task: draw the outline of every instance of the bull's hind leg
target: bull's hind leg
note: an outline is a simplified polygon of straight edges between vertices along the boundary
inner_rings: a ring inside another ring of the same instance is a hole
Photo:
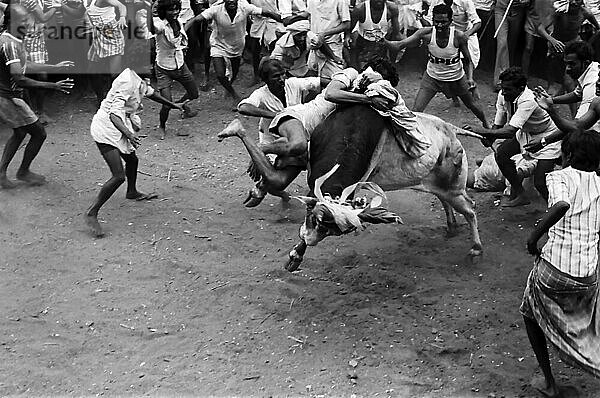
[[[467,221],[470,227],[473,241],[473,245],[470,250],[469,255],[471,258],[476,257],[481,255],[483,251],[478,229],[478,223],[476,214],[474,210],[474,202],[467,196],[466,191],[457,195],[445,197],[445,199],[455,210],[463,215]]]
[[[459,229],[455,214],[452,207],[445,199],[440,196],[437,196],[441,202],[443,206],[446,215],[447,227],[447,237],[453,237],[457,235]]]

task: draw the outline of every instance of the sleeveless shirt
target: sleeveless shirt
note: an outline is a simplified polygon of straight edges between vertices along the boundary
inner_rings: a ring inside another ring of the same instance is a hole
[[[370,0],[365,0],[365,22],[358,22],[358,34],[366,40],[371,41],[378,41],[382,39],[387,33],[389,28],[388,24],[387,15],[387,5],[385,2],[381,17],[378,23],[374,23],[372,20],[370,5]]]
[[[441,81],[455,81],[461,79],[464,75],[463,65],[460,56],[459,50],[454,44],[455,27],[450,27],[450,32],[448,42],[445,48],[440,48],[437,43],[436,38],[436,30],[434,27],[432,30],[430,43],[428,45],[428,55],[427,74],[434,79]]]

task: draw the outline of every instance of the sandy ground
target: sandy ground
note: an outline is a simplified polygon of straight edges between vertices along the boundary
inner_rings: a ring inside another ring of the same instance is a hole
[[[235,115],[220,88],[202,95],[196,106],[202,111],[197,118],[182,120],[174,112],[169,127],[189,131],[192,136],[157,139],[158,107],[148,102],[143,119],[147,135],[139,152],[141,190],[158,192],[160,199],[142,203],[125,200],[122,187],[100,212],[107,237],[93,240],[82,221],[82,214],[109,173],[89,135],[92,99],[75,101],[56,94],[53,106],[58,121],[48,127],[48,139],[34,167],[49,178],[47,186],[0,192],[0,395],[78,395],[349,396],[440,397],[537,397],[527,383],[538,373],[518,309],[532,259],[525,251],[526,235],[544,208],[541,203],[509,211],[496,206],[494,193],[474,193],[485,252],[478,264],[468,263],[469,236],[465,221],[459,237],[445,238],[445,218],[439,202],[431,195],[406,191],[390,193],[391,208],[403,217],[405,225],[371,226],[363,233],[328,239],[308,251],[301,270],[290,274],[282,268],[306,212],[299,202],[287,209],[270,196],[255,210],[241,206],[251,182],[244,172],[249,158],[238,140],[217,143],[216,135]],[[579,386],[583,397],[600,397],[600,382],[559,362],[553,352],[552,359],[558,380]],[[457,108],[439,95],[427,110],[458,125],[477,120],[463,107]],[[421,72],[403,72],[401,91],[411,105]],[[471,162],[487,153],[477,140],[462,137]],[[494,94],[482,83],[483,101],[490,119],[494,111]],[[290,188],[295,193],[306,194],[306,179],[304,173]],[[244,65],[240,87],[248,95],[249,67]],[[9,131],[0,129],[0,146],[6,141]],[[255,127],[257,119],[246,119],[246,126]],[[9,171],[14,176],[18,160]]]

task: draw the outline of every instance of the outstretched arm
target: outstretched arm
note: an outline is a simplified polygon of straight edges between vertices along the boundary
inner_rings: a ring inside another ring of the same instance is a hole
[[[272,19],[278,22],[282,22],[282,19],[280,14],[266,10],[262,10],[262,16],[264,16]]]
[[[389,41],[384,39],[385,46],[394,51],[399,51],[405,48],[410,47],[418,47],[420,44],[422,39],[427,35],[431,33],[432,28],[423,28],[418,30],[412,35],[405,39],[398,41]]]

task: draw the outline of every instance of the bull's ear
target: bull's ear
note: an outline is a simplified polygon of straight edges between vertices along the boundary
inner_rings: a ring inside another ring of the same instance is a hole
[[[298,200],[305,204],[308,208],[314,208],[316,205],[318,201],[317,199],[313,197],[301,196],[294,196],[293,198]]]

